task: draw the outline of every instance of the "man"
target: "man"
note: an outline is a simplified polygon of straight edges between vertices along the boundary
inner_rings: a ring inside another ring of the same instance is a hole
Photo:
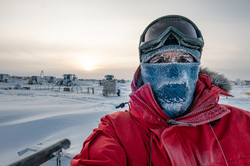
[[[145,30],[141,36],[139,49],[141,62],[139,67],[135,74],[132,84],[132,92],[130,96],[130,110],[121,112],[117,112],[103,117],[98,127],[84,142],[82,151],[72,159],[71,164],[73,166],[77,165],[136,166],[145,166],[149,165],[160,166],[172,165],[179,166],[210,165],[250,165],[250,113],[240,109],[231,106],[218,104],[219,94],[230,96],[226,91],[230,90],[230,83],[222,76],[205,69],[200,70],[199,66],[202,50],[204,43],[201,33],[194,23],[185,17],[176,15],[168,15],[160,18],[152,22]]]

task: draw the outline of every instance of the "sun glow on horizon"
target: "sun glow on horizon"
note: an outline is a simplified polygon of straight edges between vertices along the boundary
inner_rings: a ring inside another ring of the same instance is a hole
[[[96,59],[88,57],[89,58],[83,58],[78,60],[79,67],[84,70],[87,71],[92,71],[97,69],[98,67],[98,61]]]

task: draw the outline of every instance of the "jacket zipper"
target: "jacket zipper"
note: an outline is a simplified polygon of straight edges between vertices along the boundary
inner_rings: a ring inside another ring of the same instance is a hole
[[[147,105],[149,104],[147,104],[141,100],[138,96],[134,94],[135,97],[142,103],[146,106],[147,106],[147,108],[151,110],[158,118],[159,119],[160,119],[162,123],[163,123],[165,127],[169,127],[169,123],[166,121],[159,115],[149,106]]]

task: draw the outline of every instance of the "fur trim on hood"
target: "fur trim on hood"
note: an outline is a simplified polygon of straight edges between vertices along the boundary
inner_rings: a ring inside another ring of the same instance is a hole
[[[223,75],[218,73],[211,70],[206,67],[205,68],[201,67],[200,69],[200,73],[202,73],[206,74],[210,77],[211,81],[211,83],[223,90],[227,92],[228,94],[232,88],[230,81]]]

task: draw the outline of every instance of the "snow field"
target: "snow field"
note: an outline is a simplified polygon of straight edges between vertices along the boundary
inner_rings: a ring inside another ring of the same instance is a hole
[[[28,85],[21,81],[17,82],[5,83],[0,83],[0,155],[1,165],[6,165],[32,154],[36,150],[40,150],[64,138],[68,138],[71,142],[71,147],[63,152],[68,156],[62,158],[62,165],[64,166],[69,165],[70,159],[80,152],[83,142],[92,131],[93,129],[97,127],[101,117],[112,112],[128,109],[128,105],[124,108],[115,109],[115,106],[119,105],[120,103],[129,101],[130,87],[131,82],[127,82],[123,84],[119,84],[119,89],[121,89],[121,97],[113,96],[106,97],[102,96],[102,86],[100,86],[98,82],[90,81],[81,81],[81,87],[84,93],[57,91],[52,91],[47,88],[43,87],[38,88],[33,85]],[[250,86],[234,86],[231,93],[234,97],[220,97],[220,103],[232,105],[250,111],[250,96],[245,94],[250,91]],[[16,90],[12,89],[4,90],[14,86],[18,83],[23,87],[31,86],[31,90]],[[49,166],[56,165],[56,160],[55,158],[43,164],[45,166]],[[87,87],[95,87],[95,94],[86,94]],[[25,152],[23,155],[19,156],[17,152]]]
[[[9,86],[14,87],[13,85],[4,83],[1,83],[0,90],[0,156],[1,164],[5,165],[25,157],[33,153],[33,150],[39,150],[48,146],[64,138],[68,138],[71,142],[71,147],[65,151],[65,152],[69,158],[63,158],[62,165],[69,165],[70,159],[80,152],[83,142],[86,138],[98,124],[100,122],[100,118],[107,114],[119,110],[114,108],[121,103],[129,101],[130,85],[131,81],[124,84],[120,84],[121,93],[121,97],[113,96],[106,97],[102,96],[102,86],[96,83],[90,82],[82,85],[83,93],[43,90],[37,89],[32,85],[31,90],[16,90],[12,89],[8,90],[3,89]],[[89,86],[95,87],[95,94],[87,94],[86,91]],[[29,150],[21,156],[16,153],[23,150],[29,147]],[[56,165],[55,159],[54,159],[42,165]]]

